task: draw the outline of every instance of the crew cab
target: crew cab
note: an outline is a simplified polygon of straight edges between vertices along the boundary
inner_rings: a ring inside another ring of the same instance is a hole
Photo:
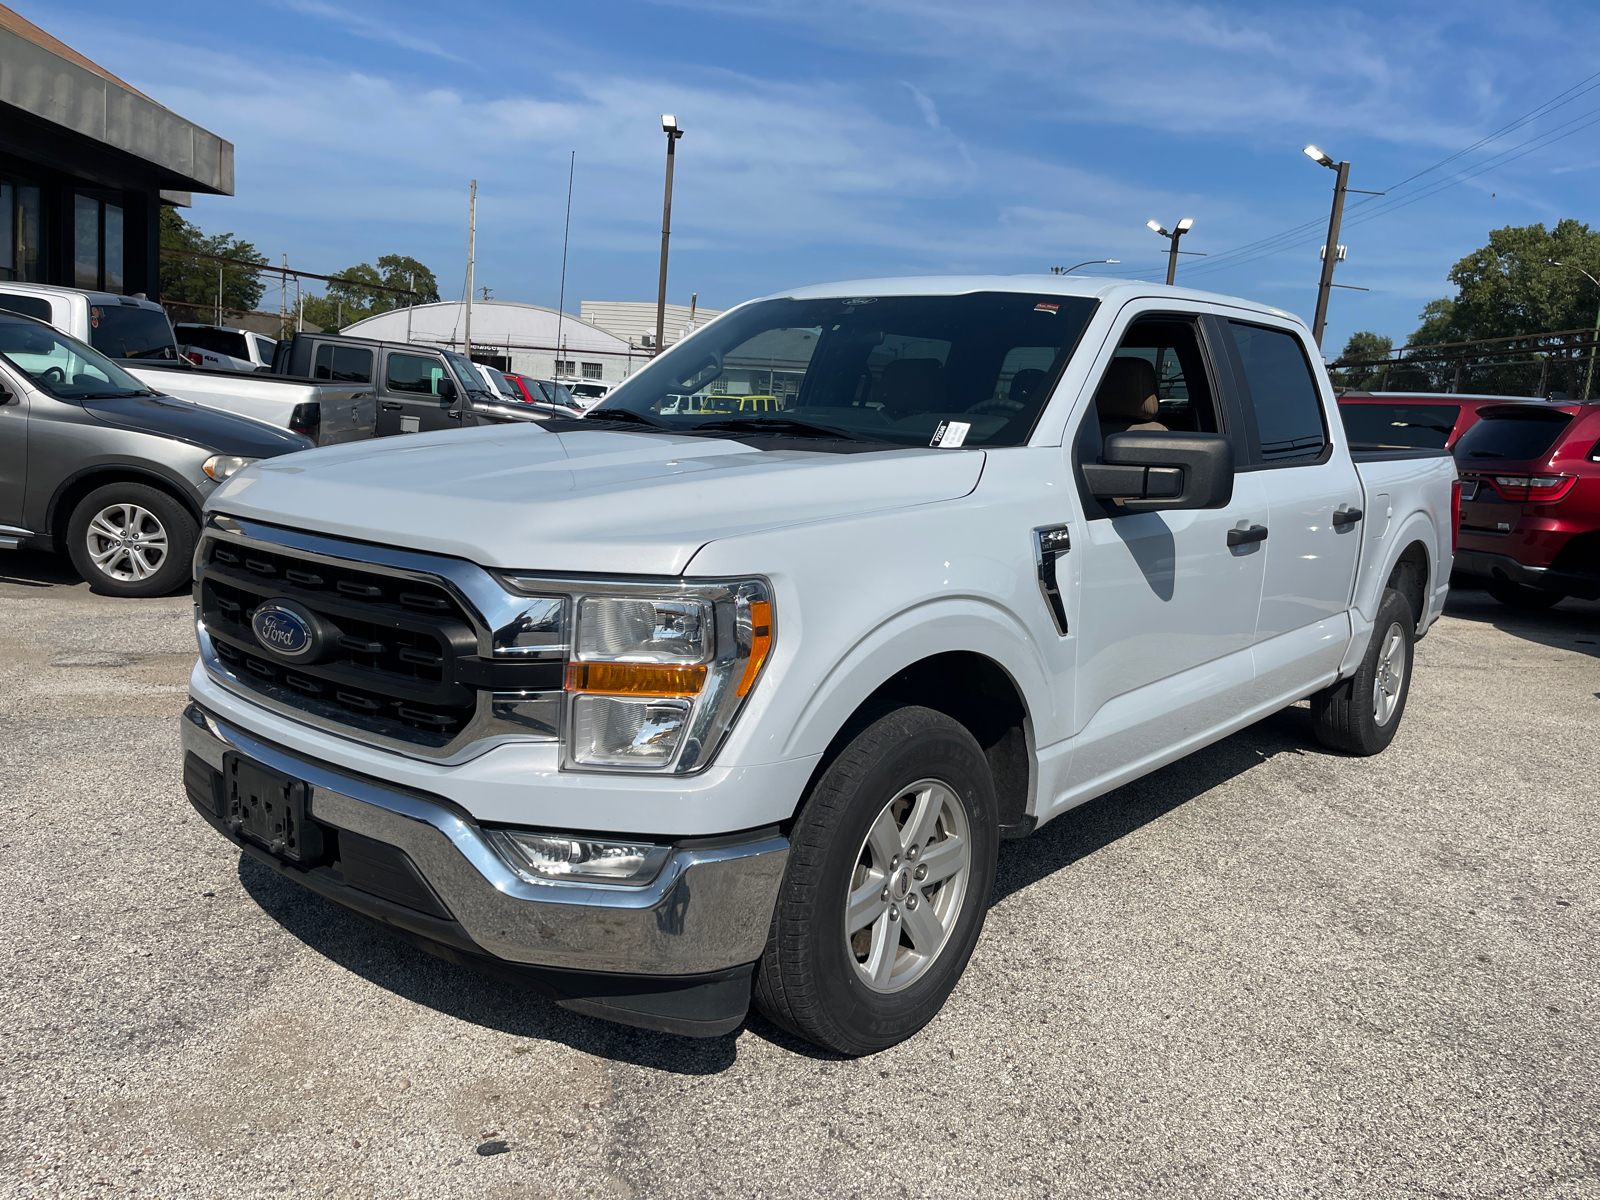
[[[1342,753],[1375,754],[1390,744],[1406,710],[1413,646],[1443,609],[1451,566],[1455,465],[1443,449],[1350,453],[1328,379],[1304,323],[1261,304],[1179,288],[1058,276],[870,280],[803,288],[744,304],[671,347],[580,419],[322,450],[248,468],[213,495],[195,567],[200,650],[181,727],[188,798],[220,834],[275,871],[457,961],[518,978],[576,1011],[675,1033],[715,1036],[738,1027],[751,1003],[796,1034],[843,1054],[872,1053],[912,1035],[936,1015],[980,942],[999,844],[1297,701],[1311,700],[1310,733]],[[692,413],[690,396],[777,390],[791,398],[782,410]]]
[[[141,296],[125,296],[43,284],[0,282],[0,308],[47,322],[61,332],[86,343],[113,360],[144,387],[158,393],[263,422],[309,438],[319,446],[373,437],[377,407],[372,387],[347,382],[308,384],[225,367],[213,352],[200,356],[213,365],[202,369],[181,355],[172,324],[161,306]]]
[[[1480,410],[1479,420],[1455,446],[1462,487],[1461,549],[1456,565],[1459,572],[1480,578],[1489,594],[1508,606],[1527,609],[1546,609],[1569,595],[1587,599],[1600,598],[1600,402],[1559,402],[1551,404],[1504,404]]]

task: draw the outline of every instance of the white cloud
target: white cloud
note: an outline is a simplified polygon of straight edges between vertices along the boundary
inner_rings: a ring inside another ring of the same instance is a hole
[[[290,11],[303,15],[330,20],[352,35],[368,40],[391,45],[458,63],[466,61],[459,55],[446,50],[435,40],[408,32],[387,20],[373,17],[333,5],[322,0],[280,0],[281,6]]]

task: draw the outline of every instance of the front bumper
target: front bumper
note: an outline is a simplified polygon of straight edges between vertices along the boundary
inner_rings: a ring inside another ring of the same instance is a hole
[[[1600,599],[1600,577],[1524,565],[1507,555],[1459,547],[1454,558],[1454,570],[1466,575],[1506,581],[1537,589],[1556,592],[1585,599]]]
[[[652,884],[633,887],[557,881],[531,882],[512,870],[487,842],[478,823],[443,798],[330,768],[258,739],[193,702],[181,721],[186,783],[193,804],[219,832],[280,873],[454,959],[521,976],[572,1009],[672,1032],[714,1035],[735,1027],[744,1016],[752,964],[763,948],[790,844],[773,830],[746,835],[680,841]],[[230,750],[307,784],[308,816],[384,860],[374,874],[346,873],[339,863],[301,868],[236,835],[218,817],[208,772],[220,772]]]

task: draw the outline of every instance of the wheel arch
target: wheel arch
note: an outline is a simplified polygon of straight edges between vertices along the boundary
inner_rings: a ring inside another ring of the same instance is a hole
[[[1419,536],[1406,543],[1394,560],[1386,577],[1385,588],[1398,591],[1410,605],[1414,620],[1414,632],[1421,634],[1428,610],[1428,599],[1433,573],[1433,567],[1425,542]]]
[[[203,519],[201,505],[191,491],[160,471],[132,464],[113,463],[96,465],[84,468],[71,475],[58,486],[47,507],[45,526],[58,548],[67,545],[67,528],[73,512],[84,497],[99,487],[118,482],[136,483],[154,487],[181,503],[199,524]]]

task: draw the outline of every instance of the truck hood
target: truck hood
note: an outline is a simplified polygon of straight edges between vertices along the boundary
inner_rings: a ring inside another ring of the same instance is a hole
[[[847,515],[958,498],[975,489],[985,462],[983,451],[912,448],[841,454],[788,449],[764,451],[732,440],[607,430],[552,433],[531,426],[498,426],[328,447],[252,466],[213,493],[208,509],[308,531],[460,557],[491,567],[544,571],[679,575],[702,546],[720,538]]]

